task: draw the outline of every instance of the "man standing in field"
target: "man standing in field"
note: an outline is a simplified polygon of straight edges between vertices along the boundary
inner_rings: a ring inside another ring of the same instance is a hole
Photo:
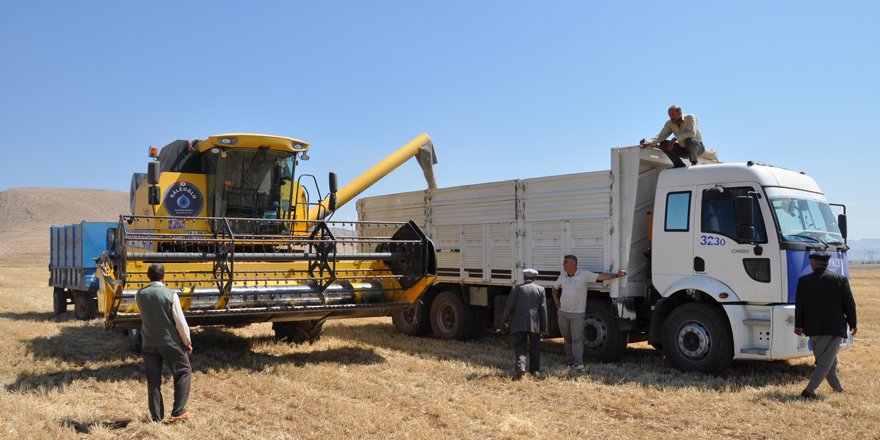
[[[847,338],[847,323],[853,336],[857,333],[856,307],[847,277],[827,270],[830,255],[824,252],[813,252],[809,257],[813,272],[798,279],[796,294],[795,334],[809,336],[815,360],[815,369],[808,384],[801,394],[803,398],[812,399],[816,397],[815,391],[823,380],[827,380],[829,384],[835,392],[844,392],[836,372],[838,351],[843,338]]]
[[[540,365],[541,343],[540,334],[547,332],[547,314],[545,292],[544,288],[533,283],[539,274],[535,269],[523,269],[524,283],[514,287],[507,300],[503,315],[503,320],[515,337],[514,346],[516,370],[514,380],[519,380],[524,376],[526,369],[526,354],[529,354],[528,365],[530,374],[537,375],[540,371]]]
[[[686,167],[680,157],[688,157],[692,166],[696,165],[698,158],[705,152],[697,118],[694,114],[683,115],[680,106],[674,105],[668,108],[669,119],[656,137],[648,140],[642,139],[640,143],[641,148],[658,146],[665,153],[676,168]],[[665,140],[671,133],[676,137],[671,140]]]
[[[565,255],[563,263],[563,271],[553,286],[552,293],[557,310],[559,328],[563,336],[566,351],[569,361],[569,365],[579,371],[584,369],[583,361],[585,316],[587,301],[588,283],[603,281],[626,276],[627,270],[621,269],[617,274],[601,273],[594,273],[588,270],[578,271],[577,266],[577,257],[573,255]],[[561,299],[558,293],[561,289]]]
[[[148,268],[147,275],[151,281],[150,285],[138,291],[136,295],[136,301],[141,314],[142,324],[142,352],[146,371],[148,390],[148,406],[153,421],[161,421],[164,417],[164,404],[161,392],[163,361],[172,372],[174,384],[174,404],[171,415],[171,421],[185,421],[193,415],[185,409],[190,390],[191,374],[191,364],[188,356],[192,354],[192,347],[189,328],[184,317],[178,296],[164,285],[164,268],[162,264],[154,263]]]

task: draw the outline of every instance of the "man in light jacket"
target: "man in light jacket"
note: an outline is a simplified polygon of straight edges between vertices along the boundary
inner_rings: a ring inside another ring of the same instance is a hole
[[[136,301],[142,318],[142,351],[147,378],[149,410],[153,421],[161,421],[164,417],[164,404],[161,391],[163,361],[172,372],[174,383],[174,403],[171,415],[171,421],[185,421],[193,415],[185,409],[189,395],[192,370],[189,357],[193,350],[188,326],[185,320],[178,295],[163,285],[165,268],[162,264],[154,263],[148,269],[147,274],[152,283],[137,292]]]

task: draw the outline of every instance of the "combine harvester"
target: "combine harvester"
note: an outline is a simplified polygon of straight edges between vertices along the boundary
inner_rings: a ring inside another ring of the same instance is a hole
[[[131,188],[131,215],[123,215],[115,227],[107,229],[107,249],[98,260],[97,310],[103,314],[106,329],[138,329],[141,321],[134,294],[149,283],[146,273],[150,263],[164,263],[167,287],[179,292],[184,313],[190,325],[241,325],[272,321],[276,338],[297,343],[316,341],[327,319],[389,315],[406,309],[418,299],[435,280],[436,266],[433,244],[415,223],[361,222],[338,223],[326,221],[334,211],[413,156],[417,156],[430,188],[436,187],[431,166],[435,163],[431,139],[421,134],[337,192],[335,174],[331,173],[329,194],[321,194],[314,175],[295,173],[298,162],[308,159],[309,144],[292,138],[250,134],[223,134],[200,140],[173,142],[160,150],[151,147],[148,174],[134,173]],[[62,302],[72,296],[88,299],[86,291],[61,291]],[[355,235],[355,231],[369,231],[369,236]]]

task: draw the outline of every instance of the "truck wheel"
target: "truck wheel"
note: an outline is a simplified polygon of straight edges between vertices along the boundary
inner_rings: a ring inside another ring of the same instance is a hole
[[[584,326],[584,355],[589,358],[605,361],[615,361],[620,359],[624,354],[628,341],[628,334],[619,330],[619,325],[613,314],[610,301],[600,300],[589,304],[586,310]]]
[[[276,322],[273,323],[273,328],[276,340],[289,342],[296,344],[302,344],[307,342],[311,345],[318,340],[323,332],[323,327],[325,319],[319,320]]]
[[[416,303],[406,310],[396,313],[392,315],[392,322],[397,331],[408,336],[424,336],[430,329],[430,323],[424,307],[420,303]]]
[[[435,336],[441,339],[452,340],[450,339],[462,340],[466,340],[472,336],[473,328],[473,311],[469,304],[465,303],[458,293],[450,291],[446,291],[441,293],[433,300],[430,311],[430,322],[432,331]]]
[[[670,364],[675,368],[681,371],[696,371],[711,374],[721,372],[729,365],[733,357],[733,349],[732,334],[723,311],[704,303],[688,303],[677,308],[669,315],[664,325],[662,338],[664,350]]]
[[[53,311],[55,315],[61,315],[67,311],[67,294],[65,293],[63,288],[55,287],[53,294]]]
[[[74,292],[74,312],[77,319],[84,320],[89,320],[95,318],[97,310],[97,301],[87,293],[82,293]]]

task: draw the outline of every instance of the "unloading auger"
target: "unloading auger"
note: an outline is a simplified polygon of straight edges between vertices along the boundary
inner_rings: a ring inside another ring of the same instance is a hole
[[[299,160],[307,160],[308,144],[296,139],[266,135],[226,134],[202,140],[173,142],[158,152],[152,149],[149,173],[133,175],[131,195],[132,215],[121,216],[117,227],[108,231],[108,250],[100,257],[98,307],[104,313],[106,329],[134,329],[141,324],[134,293],[150,283],[145,272],[151,263],[163,263],[167,287],[180,292],[181,303],[189,325],[238,325],[271,321],[277,338],[298,342],[314,341],[320,335],[326,319],[389,315],[409,308],[437,278],[434,246],[415,222],[334,222],[326,220],[334,211],[408,159],[417,156],[430,186],[435,187],[431,166],[435,162],[432,141],[425,135],[420,135],[337,192],[335,175],[330,175],[330,193],[322,196],[313,175],[294,176]]]

